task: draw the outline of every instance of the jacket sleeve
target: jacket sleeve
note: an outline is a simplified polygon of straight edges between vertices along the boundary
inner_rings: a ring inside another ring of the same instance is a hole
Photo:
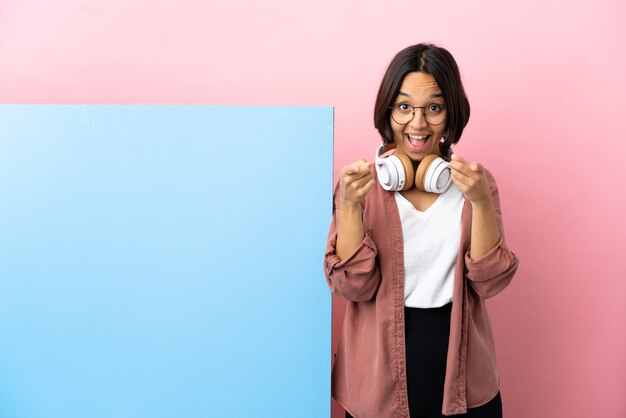
[[[489,298],[499,293],[509,285],[519,265],[519,259],[505,244],[504,234],[498,189],[494,178],[491,173],[487,170],[487,177],[489,181],[491,191],[495,210],[497,223],[501,238],[494,248],[476,260],[471,260],[469,248],[465,255],[465,263],[467,270],[467,277],[471,286],[481,298]]]
[[[342,260],[336,255],[337,223],[337,211],[340,210],[338,198],[338,184],[335,188],[333,214],[324,257],[324,268],[326,279],[331,290],[335,294],[353,302],[367,302],[373,299],[379,285],[381,276],[377,260],[377,249],[372,237],[372,231],[366,229],[364,239],[350,256]]]

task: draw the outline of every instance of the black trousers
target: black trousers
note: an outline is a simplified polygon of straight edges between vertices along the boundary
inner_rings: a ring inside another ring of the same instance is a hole
[[[448,343],[450,330],[450,318],[452,303],[443,307],[431,309],[405,308],[405,329],[407,380],[407,386],[409,402],[409,409],[411,418],[444,418],[441,413],[442,407]],[[455,415],[459,417],[478,418],[502,418],[502,404],[499,392],[496,397],[486,404],[476,408],[468,409],[467,414]],[[354,418],[350,414],[346,412],[346,418]]]

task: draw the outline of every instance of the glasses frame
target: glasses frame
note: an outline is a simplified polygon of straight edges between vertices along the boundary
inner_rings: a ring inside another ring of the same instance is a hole
[[[445,105],[437,103],[432,103],[425,106],[412,106],[407,103],[400,103],[408,106],[412,108],[412,117],[405,123],[401,123],[397,122],[393,116],[393,110],[399,105],[389,106],[391,118],[399,125],[403,126],[408,124],[414,119],[415,115],[415,109],[422,109],[422,112],[424,119],[429,126],[437,126],[443,124],[447,119],[447,108]],[[426,116],[426,108],[434,104],[440,106],[446,111],[444,118],[441,122],[434,124],[429,122]]]

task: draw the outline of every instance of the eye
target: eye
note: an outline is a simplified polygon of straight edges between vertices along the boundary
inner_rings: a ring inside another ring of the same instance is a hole
[[[440,113],[442,110],[443,112],[443,107],[441,105],[437,104],[431,104],[427,107],[427,111],[430,113]]]
[[[397,109],[405,113],[412,112],[413,109],[409,104],[405,103],[401,103],[397,105],[396,104]]]

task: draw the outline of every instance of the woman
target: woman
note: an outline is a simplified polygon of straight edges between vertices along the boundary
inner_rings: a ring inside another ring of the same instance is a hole
[[[400,51],[391,62],[382,81],[375,104],[374,121],[385,145],[377,156],[377,171],[364,159],[342,167],[334,201],[334,210],[325,257],[325,273],[331,290],[348,301],[340,343],[333,357],[332,395],[346,410],[346,417],[367,418],[437,417],[452,415],[475,417],[502,417],[502,411],[493,337],[484,301],[503,290],[510,282],[518,266],[518,258],[505,246],[498,191],[493,177],[483,166],[452,154],[450,147],[458,142],[469,118],[470,111],[456,62],[447,50],[430,44],[418,44]],[[429,153],[449,162],[448,171],[444,170],[441,193],[430,192],[411,185],[411,177],[419,174],[420,162],[430,159]],[[406,183],[401,190],[389,190],[384,162],[391,151],[406,167]],[[451,184],[445,188],[445,172],[451,176]]]

